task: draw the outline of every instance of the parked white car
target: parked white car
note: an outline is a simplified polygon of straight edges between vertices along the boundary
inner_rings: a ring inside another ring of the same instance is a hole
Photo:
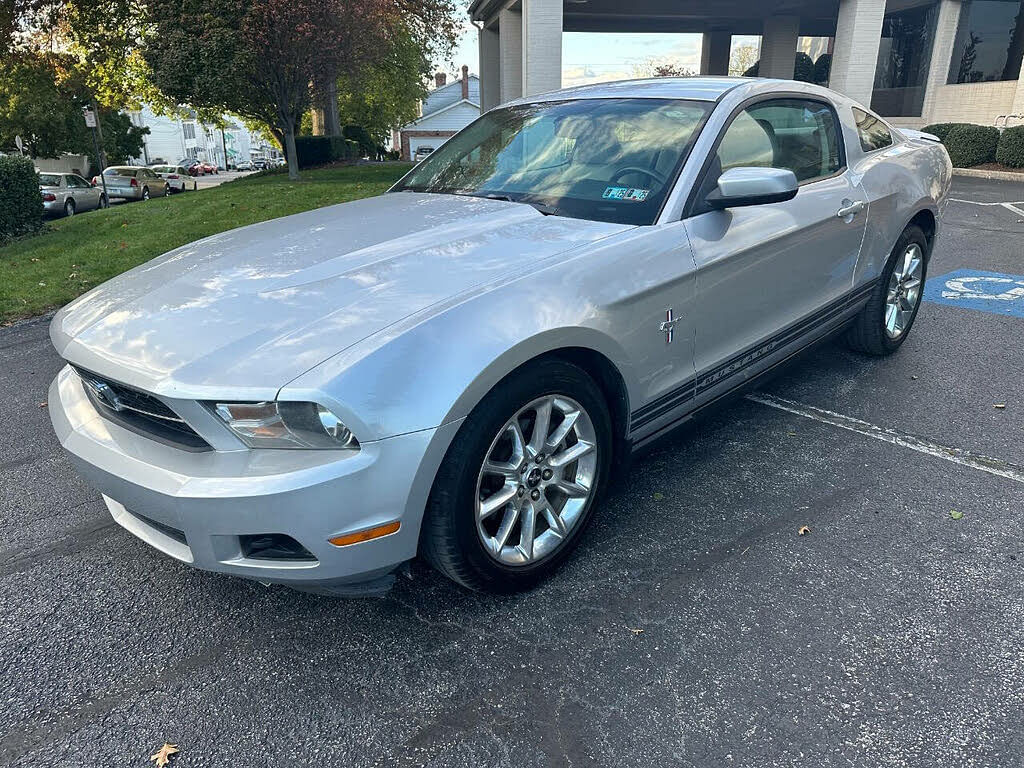
[[[168,186],[168,191],[172,193],[178,192],[193,191],[197,190],[197,184],[194,178],[191,177],[186,167],[180,166],[157,165],[150,167],[150,170],[166,181]]]

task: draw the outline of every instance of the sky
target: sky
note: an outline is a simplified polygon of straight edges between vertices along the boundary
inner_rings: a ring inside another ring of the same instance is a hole
[[[562,86],[568,87],[589,82],[623,79],[647,75],[652,61],[659,63],[670,62],[696,73],[699,69],[701,41],[701,34],[621,33],[589,33],[567,32],[563,34],[562,71]],[[468,65],[472,73],[479,74],[476,29],[468,24],[450,63],[442,67],[455,77],[463,64]],[[746,44],[759,45],[759,36],[733,36],[733,47]]]

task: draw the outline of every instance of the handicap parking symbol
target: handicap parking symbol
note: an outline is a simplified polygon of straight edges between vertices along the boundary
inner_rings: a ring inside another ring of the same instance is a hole
[[[929,278],[926,283],[923,299],[930,302],[951,305],[974,310],[996,314],[1024,317],[1024,276],[972,270],[958,270],[940,276]]]

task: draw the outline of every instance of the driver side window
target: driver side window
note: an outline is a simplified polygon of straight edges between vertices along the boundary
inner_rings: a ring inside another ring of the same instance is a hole
[[[734,167],[749,166],[782,168],[792,170],[800,183],[832,176],[841,169],[842,163],[836,116],[831,107],[821,102],[798,99],[781,99],[755,103],[737,116],[726,130],[718,150],[718,158],[723,171]]]

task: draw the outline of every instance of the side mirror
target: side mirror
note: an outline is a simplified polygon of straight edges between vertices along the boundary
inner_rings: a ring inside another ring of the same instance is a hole
[[[723,172],[719,177],[716,188],[707,195],[706,201],[709,206],[716,209],[775,203],[789,200],[796,196],[798,189],[798,182],[794,172],[788,169],[753,167],[736,167]]]

